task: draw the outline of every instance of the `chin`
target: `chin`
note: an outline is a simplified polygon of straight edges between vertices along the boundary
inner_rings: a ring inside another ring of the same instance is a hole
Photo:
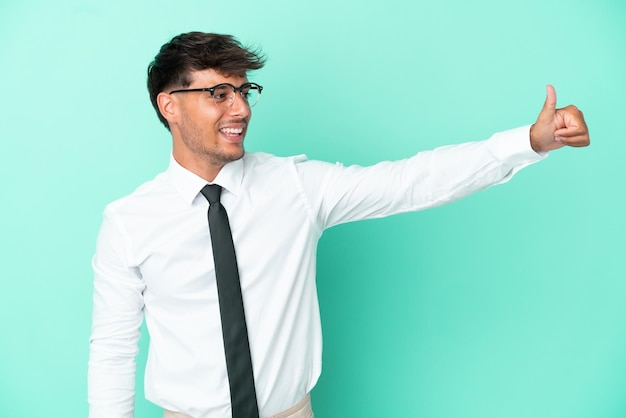
[[[226,154],[222,155],[223,159],[227,162],[230,162],[238,160],[242,158],[244,158],[243,157],[245,153],[245,149],[242,147],[236,151],[233,151]]]

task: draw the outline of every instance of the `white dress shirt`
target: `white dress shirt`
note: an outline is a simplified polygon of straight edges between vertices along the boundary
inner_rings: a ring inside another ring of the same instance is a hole
[[[366,168],[306,160],[304,156],[281,158],[262,153],[246,153],[242,159],[225,165],[213,183],[223,186],[222,202],[228,212],[239,266],[260,414],[264,417],[290,408],[315,386],[321,371],[322,337],[315,281],[317,243],[325,229],[338,224],[438,206],[507,180],[519,169],[542,158],[529,147],[529,126],[495,134],[489,140],[439,148],[396,162],[384,162]],[[172,158],[168,170],[138,188],[135,192],[106,206],[94,258],[94,305],[89,367],[90,418],[132,418],[135,387],[135,357],[138,352],[139,327],[144,317],[151,337],[145,379],[146,398],[159,406],[200,418],[230,418],[230,402],[210,237],[207,222],[208,202],[199,192],[207,182],[182,167]]]

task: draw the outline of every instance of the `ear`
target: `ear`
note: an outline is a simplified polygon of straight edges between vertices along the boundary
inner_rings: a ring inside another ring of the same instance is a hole
[[[168,122],[170,126],[175,122],[177,113],[176,108],[176,102],[174,98],[169,94],[164,92],[160,92],[157,97],[157,102],[159,110],[161,114]]]

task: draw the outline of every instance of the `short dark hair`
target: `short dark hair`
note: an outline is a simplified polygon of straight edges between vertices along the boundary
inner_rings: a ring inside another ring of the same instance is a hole
[[[261,69],[265,63],[265,58],[260,50],[245,47],[231,35],[197,32],[190,32],[176,36],[170,41],[162,46],[160,50],[148,67],[147,85],[151,101],[161,121],[169,131],[169,124],[159,111],[157,100],[158,94],[168,88],[176,87],[187,88],[191,83],[189,76],[191,71],[198,70],[212,69],[224,75],[245,76],[248,71]]]

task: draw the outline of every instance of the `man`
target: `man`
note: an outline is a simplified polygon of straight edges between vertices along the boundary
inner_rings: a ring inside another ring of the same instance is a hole
[[[172,135],[173,147],[169,169],[128,196],[106,206],[94,260],[94,307],[89,370],[90,418],[132,418],[135,383],[135,361],[140,324],[145,316],[151,338],[145,381],[146,398],[165,409],[165,417],[211,418],[264,416],[313,417],[308,395],[321,373],[321,330],[315,284],[316,247],[323,230],[340,223],[385,216],[437,206],[509,180],[519,169],[542,158],[546,152],[565,146],[588,146],[588,132],[582,113],[573,106],[557,109],[554,89],[548,85],[545,103],[534,125],[496,134],[485,141],[440,148],[397,162],[384,162],[367,168],[309,161],[304,157],[280,158],[262,153],[244,153],[244,140],[252,113],[263,87],[248,80],[248,72],[263,67],[264,59],[259,53],[244,48],[231,36],[193,32],[177,36],[163,46],[148,69],[148,89],[159,118]],[[227,215],[236,256],[233,274],[244,301],[225,303],[220,250],[232,245],[217,239],[211,212],[223,209]],[[243,329],[244,350],[232,355],[227,340],[233,329]],[[233,369],[249,367],[249,388],[241,390]],[[241,323],[226,322],[234,305],[243,304],[246,319]],[[239,409],[240,399],[251,392],[252,406]],[[210,198],[210,190],[221,190],[221,196]]]

